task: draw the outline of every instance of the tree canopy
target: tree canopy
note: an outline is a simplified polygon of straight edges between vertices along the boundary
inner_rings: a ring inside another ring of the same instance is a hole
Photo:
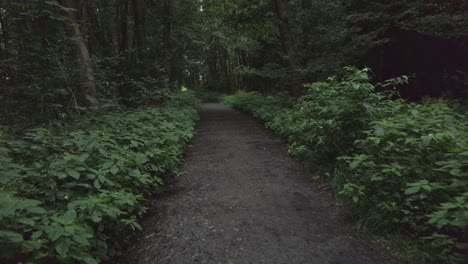
[[[467,42],[468,26],[465,17],[466,1],[460,0],[443,1],[435,0],[362,1],[324,0],[261,0],[257,1],[211,0],[123,0],[57,1],[33,0],[17,1],[1,0],[0,5],[0,95],[2,119],[6,121],[18,118],[47,120],[63,113],[80,113],[89,109],[98,109],[146,104],[158,101],[169,90],[183,84],[189,87],[223,91],[231,91],[239,89],[260,90],[264,92],[285,91],[297,94],[303,92],[302,83],[324,80],[328,75],[341,73],[343,65],[369,66],[372,70],[376,81],[403,74],[414,75],[407,87],[401,88],[404,98],[419,99],[424,96],[466,97]]]

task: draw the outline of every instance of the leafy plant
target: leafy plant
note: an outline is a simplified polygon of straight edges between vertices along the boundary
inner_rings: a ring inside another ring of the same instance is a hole
[[[289,139],[291,153],[301,158],[330,180],[338,196],[347,204],[353,207],[359,226],[375,230],[406,234],[425,245],[428,253],[420,254],[426,259],[435,259],[446,262],[463,261],[467,246],[468,206],[467,202],[468,128],[466,117],[456,113],[443,101],[434,100],[421,103],[409,103],[399,99],[393,87],[408,81],[404,76],[386,81],[380,84],[372,84],[368,76],[369,69],[360,70],[347,66],[343,78],[331,77],[325,82],[307,84],[309,92],[296,101],[276,96],[263,96],[254,92],[239,92],[225,98],[225,102],[248,112],[261,120],[281,136]]]
[[[369,130],[364,131],[365,138],[356,142],[356,153],[351,156],[339,158],[347,164],[345,176],[346,182],[345,187],[339,194],[349,197],[360,197],[355,201],[359,210],[360,220],[364,225],[376,228],[399,229],[403,227],[425,236],[441,249],[444,254],[461,251],[465,248],[468,218],[466,196],[467,182],[467,167],[466,156],[468,152],[467,124],[463,117],[456,114],[442,102],[435,101],[422,104],[407,104],[405,108],[387,117],[372,122]],[[358,195],[347,188],[351,184],[365,190]],[[442,244],[442,238],[446,239]]]
[[[119,247],[123,241],[112,239],[142,228],[137,221],[146,211],[145,199],[163,185],[165,175],[176,172],[184,149],[194,132],[193,127],[197,114],[198,102],[192,93],[183,93],[173,96],[172,100],[162,107],[152,107],[127,113],[109,114],[87,119],[82,119],[68,129],[62,127],[58,130],[41,128],[28,131],[19,139],[0,137],[0,168],[2,172],[0,179],[0,260],[14,259],[29,263],[72,262],[97,263],[119,253]]]
[[[362,130],[367,128],[371,120],[392,111],[398,111],[398,105],[389,100],[394,94],[390,89],[378,93],[375,86],[371,84],[368,75],[369,69],[359,69],[352,67],[345,67],[346,74],[343,78],[331,77],[325,82],[321,82],[304,85],[309,89],[308,94],[302,97],[297,106],[299,125],[296,132],[291,138],[291,153],[307,160],[320,163],[329,167],[333,167],[337,157],[353,151],[353,141],[359,138]],[[384,87],[391,87],[403,81],[399,79],[393,79],[384,83]]]
[[[284,94],[273,96],[263,96],[257,92],[252,92],[238,91],[235,95],[223,97],[223,101],[228,104],[248,112],[265,123],[266,126],[276,131],[280,135],[284,137],[288,137],[292,131],[294,123],[293,121],[295,112],[292,111],[293,105],[293,99]]]

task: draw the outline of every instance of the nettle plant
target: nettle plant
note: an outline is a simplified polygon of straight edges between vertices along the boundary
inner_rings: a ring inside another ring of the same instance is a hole
[[[67,262],[97,263],[118,253],[122,241],[113,239],[141,228],[137,219],[146,212],[145,198],[159,189],[167,173],[176,173],[183,151],[193,134],[194,121],[197,115],[197,102],[191,94],[186,93],[175,97],[169,104],[160,108],[150,108],[127,113],[105,115],[92,119],[82,120],[73,126],[73,130],[36,129],[28,132],[20,139],[0,138],[0,168],[2,172],[0,186],[0,259],[34,263]]]

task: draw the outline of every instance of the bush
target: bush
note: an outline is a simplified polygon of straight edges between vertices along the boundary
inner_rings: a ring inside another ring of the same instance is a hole
[[[23,137],[16,139],[9,138],[4,135],[0,138],[0,166],[2,173],[0,185],[0,255],[3,260],[28,261],[32,263],[71,262],[96,263],[118,253],[119,243],[111,239],[117,237],[121,238],[130,232],[139,229],[138,218],[145,212],[144,199],[156,191],[163,183],[163,176],[176,171],[184,149],[194,133],[193,127],[197,112],[197,102],[191,94],[177,95],[169,104],[159,108],[154,107],[122,114],[111,114],[80,122],[73,130],[35,129],[27,132]]]
[[[202,90],[196,90],[196,94],[199,99],[203,102],[220,102],[225,94],[222,94],[224,93],[218,91]]]
[[[294,101],[286,95],[264,96],[256,92],[252,92],[238,91],[236,94],[224,97],[223,101],[228,104],[252,114],[256,118],[261,120],[265,123],[266,127],[270,128],[276,132],[279,136],[288,137],[292,133],[294,121],[293,123],[294,112],[293,109]]]
[[[468,210],[467,178],[468,174],[468,127],[465,116],[461,116],[451,109],[442,101],[432,101],[416,104],[402,101],[394,91],[393,86],[406,82],[406,77],[396,78],[377,85],[371,84],[366,69],[362,70],[348,67],[343,78],[332,77],[325,82],[306,84],[309,93],[295,101],[274,96],[264,97],[257,93],[239,92],[232,96],[226,97],[225,102],[251,113],[280,135],[289,139],[291,153],[301,158],[326,174],[340,198],[352,206],[361,226],[381,231],[409,233],[430,248],[430,256],[445,261],[462,261],[462,253],[466,253]]]
[[[415,231],[422,236],[426,236],[438,247],[443,249],[443,253],[462,251],[463,241],[467,241],[468,213],[468,171],[468,149],[467,124],[463,117],[456,114],[442,102],[432,102],[423,104],[406,104],[400,111],[385,118],[373,121],[369,130],[364,131],[365,138],[356,142],[356,151],[353,155],[341,158],[346,164],[340,175],[344,175],[344,187],[340,194],[353,199],[360,214],[361,221],[364,225],[381,229],[398,229],[402,227]]]
[[[344,68],[347,73],[341,80],[336,77],[328,78],[327,82],[321,82],[304,85],[309,89],[307,94],[300,99],[296,107],[298,124],[295,132],[291,137],[291,153],[309,161],[327,168],[333,167],[338,156],[353,152],[354,147],[353,142],[361,136],[361,131],[367,128],[371,120],[384,116],[389,112],[398,111],[398,105],[389,100],[395,94],[389,90],[376,92],[377,88],[371,84],[368,75],[368,69],[361,70],[351,67]],[[386,87],[404,82],[405,78],[391,79],[385,83]]]

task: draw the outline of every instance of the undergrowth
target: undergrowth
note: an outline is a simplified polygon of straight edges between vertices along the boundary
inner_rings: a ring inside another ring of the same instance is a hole
[[[203,102],[220,102],[225,95],[224,93],[217,91],[205,90],[199,89],[201,90],[196,90],[195,92],[198,98]]]
[[[120,242],[130,233],[141,228],[138,222],[140,217],[146,212],[145,200],[162,186],[165,174],[177,172],[183,151],[194,133],[194,122],[197,117],[198,102],[191,93],[180,93],[163,107],[151,107],[122,114],[110,114],[91,119],[82,120],[71,129],[50,129],[40,128],[27,131],[23,136],[14,138],[4,134],[0,134],[0,168],[2,172],[0,186],[0,261],[35,263],[98,263],[119,253]]]
[[[321,172],[322,176],[330,180],[339,198],[352,208],[359,227],[383,234],[402,234],[421,245],[421,253],[418,259],[428,262],[462,262],[467,259],[468,199],[468,125],[465,116],[458,114],[440,100],[430,100],[420,103],[409,103],[399,98],[393,87],[406,82],[406,77],[397,78],[375,85],[370,82],[367,71],[348,67],[343,78],[331,77],[327,81],[304,85],[309,90],[306,95],[296,100],[283,96],[263,96],[255,92],[239,92],[225,98],[225,102],[252,114],[281,136],[289,139],[291,154],[302,159]]]

